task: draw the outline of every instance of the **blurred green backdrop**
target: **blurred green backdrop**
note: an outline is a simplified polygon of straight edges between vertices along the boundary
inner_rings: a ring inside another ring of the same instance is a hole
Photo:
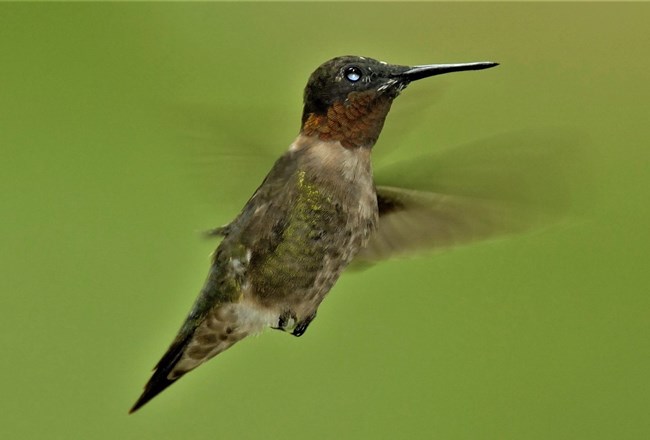
[[[0,434],[2,438],[94,439],[237,438],[650,439],[648,312],[649,117],[648,56],[650,5],[633,4],[194,4],[0,4],[0,181],[2,185],[1,367]],[[302,89],[309,74],[324,60],[343,54],[361,54],[401,64],[495,60],[502,66],[485,72],[448,75],[411,86],[396,102],[376,151],[378,160],[391,161],[515,129],[568,125],[588,134],[591,182],[581,206],[581,221],[539,233],[468,247],[426,258],[388,262],[367,271],[344,276],[324,303],[311,329],[301,340],[274,331],[246,341],[184,378],[134,416],[126,416],[153,366],[172,339],[202,283],[214,244],[200,240],[196,232],[231,220],[299,129]]]

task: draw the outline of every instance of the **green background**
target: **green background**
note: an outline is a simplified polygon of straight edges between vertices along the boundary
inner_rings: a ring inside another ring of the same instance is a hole
[[[0,178],[1,187],[0,322],[0,436],[4,438],[92,439],[233,438],[650,439],[648,287],[650,165],[648,59],[650,6],[635,4],[196,4],[4,4],[0,6]],[[173,338],[202,283],[214,243],[202,241],[196,232],[230,221],[298,131],[305,79],[321,62],[341,54],[361,54],[400,64],[494,60],[502,65],[488,71],[448,75],[413,84],[397,101],[374,153],[387,163],[517,129],[568,126],[585,134],[583,196],[577,204],[578,220],[538,233],[466,247],[424,258],[392,261],[340,279],[305,336],[299,339],[274,331],[246,340],[172,386],[135,415],[126,416],[154,365]]]

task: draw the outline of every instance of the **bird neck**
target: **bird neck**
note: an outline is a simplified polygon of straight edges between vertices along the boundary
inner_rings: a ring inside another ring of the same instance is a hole
[[[307,113],[303,115],[303,125],[300,133],[307,136],[314,136],[324,141],[337,141],[347,148],[371,148],[376,143],[393,100],[385,96],[378,96],[373,92],[354,92],[349,94],[345,101],[335,101],[322,113]]]
[[[371,148],[354,148],[344,147],[341,142],[333,140],[323,140],[315,136],[309,136],[301,133],[291,145],[288,153],[296,165],[296,169],[305,171],[310,175],[316,175],[320,181],[331,181],[338,185],[345,182],[354,182],[363,176],[372,179],[371,154]]]

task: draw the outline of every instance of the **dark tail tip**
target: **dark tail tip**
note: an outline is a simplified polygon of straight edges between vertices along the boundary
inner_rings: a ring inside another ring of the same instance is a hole
[[[135,412],[168,387],[175,382],[178,378],[171,380],[166,377],[165,373],[161,374],[163,372],[156,371],[145,387],[144,391],[129,411],[129,415]]]
[[[143,393],[129,411],[129,414],[132,414],[184,375],[186,371],[178,372],[174,372],[173,379],[169,379],[170,374],[180,359],[192,336],[193,332],[185,332],[181,332],[162,358],[154,368],[154,372],[150,379],[146,385]]]

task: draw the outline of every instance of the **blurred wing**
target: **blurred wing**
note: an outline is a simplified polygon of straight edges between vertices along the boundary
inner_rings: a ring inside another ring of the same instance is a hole
[[[238,209],[242,203],[248,199],[258,186],[279,155],[285,151],[290,142],[283,136],[276,137],[285,141],[271,142],[263,137],[272,130],[261,124],[257,130],[248,130],[249,114],[278,114],[277,110],[257,107],[255,109],[220,105],[214,106],[197,103],[174,103],[164,108],[164,117],[177,138],[175,142],[182,151],[186,161],[184,170],[190,182],[195,183],[199,194],[204,194],[204,200],[212,205],[221,206],[232,204],[227,210]]]
[[[377,190],[379,209],[379,222],[377,230],[366,247],[357,256],[354,262],[368,264],[403,254],[426,250],[438,250],[491,238],[525,231],[535,224],[543,224],[548,217],[540,213],[502,201],[488,200],[392,187],[380,186]]]
[[[356,265],[366,265],[395,256],[426,250],[436,250],[526,231],[551,223],[566,214],[571,205],[572,183],[577,177],[572,169],[578,164],[575,145],[578,139],[565,133],[552,136],[535,132],[523,132],[495,137],[435,155],[394,166],[383,173],[379,172],[376,180],[391,183],[377,186],[379,221],[377,229],[366,248],[360,251],[355,260]]]

